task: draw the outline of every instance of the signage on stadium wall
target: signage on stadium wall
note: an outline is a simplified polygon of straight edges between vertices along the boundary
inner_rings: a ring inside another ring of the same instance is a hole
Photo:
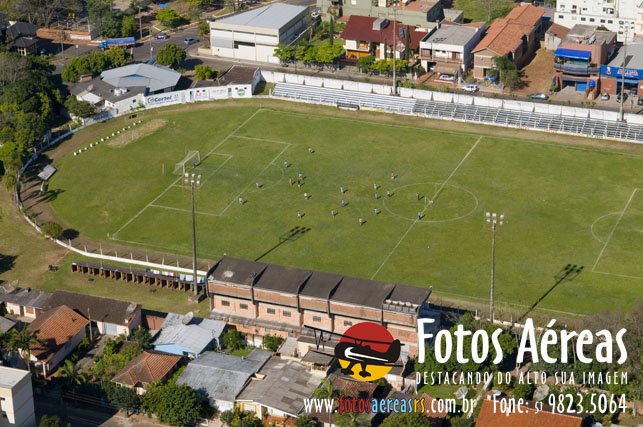
[[[172,92],[174,93],[169,93],[147,96],[145,99],[145,106],[155,106],[182,102],[180,92]]]
[[[623,73],[623,67],[616,67],[604,65],[601,65],[600,70],[600,74],[605,76],[618,77],[622,77]],[[643,80],[643,70],[639,70],[635,69],[625,68],[625,78],[639,80]]]

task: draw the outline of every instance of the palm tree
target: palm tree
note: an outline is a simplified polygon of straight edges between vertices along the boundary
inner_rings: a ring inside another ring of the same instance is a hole
[[[66,385],[74,388],[75,385],[79,385],[85,383],[86,379],[85,374],[80,371],[76,365],[71,360],[67,359],[64,364],[59,370],[59,374],[61,377],[66,379]]]
[[[27,367],[30,372],[30,357],[31,355],[30,346],[42,344],[37,337],[38,331],[31,332],[27,327],[19,331],[13,330],[10,334],[7,348],[11,351],[15,351],[20,353],[27,366]]]
[[[337,392],[333,389],[331,380],[328,378],[324,378],[317,389],[314,392],[314,397],[321,399],[333,399],[337,396]],[[334,408],[330,408],[328,415],[329,419],[329,424],[332,425],[332,413]]]

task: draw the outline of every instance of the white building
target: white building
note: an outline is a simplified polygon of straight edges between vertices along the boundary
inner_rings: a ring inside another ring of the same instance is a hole
[[[467,70],[473,65],[473,56],[472,51],[480,40],[486,28],[486,24],[484,22],[461,25],[444,25],[431,34],[429,34],[422,39],[420,43],[420,57],[422,66],[426,70],[432,69],[438,73],[444,74],[457,75],[461,74],[466,76]]]
[[[555,13],[554,22],[569,28],[577,24],[604,26],[609,30],[617,33],[617,40],[631,42],[635,35],[643,36],[643,0],[558,0]]]
[[[31,375],[28,371],[0,366],[0,427],[10,426],[21,427],[32,427],[36,425]]]
[[[274,57],[274,51],[278,44],[290,45],[309,29],[308,8],[303,6],[298,6],[281,3],[275,3],[269,5],[210,22],[211,51],[213,55],[222,57],[255,61],[278,63],[278,59]]]

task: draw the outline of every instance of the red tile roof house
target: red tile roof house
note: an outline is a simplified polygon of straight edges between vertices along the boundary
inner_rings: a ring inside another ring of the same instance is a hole
[[[520,68],[526,64],[537,48],[538,39],[542,30],[542,17],[545,9],[526,3],[522,3],[517,6],[504,18],[495,20],[491,25],[486,35],[473,50],[474,56],[474,67],[473,76],[478,79],[483,79],[493,67],[495,57],[506,56]]]
[[[48,377],[51,373],[77,346],[86,335],[86,328],[90,322],[84,317],[65,305],[62,305],[42,313],[29,325],[28,330],[35,333],[41,344],[30,344],[30,360],[44,377]]]
[[[139,395],[145,394],[148,384],[166,380],[175,369],[181,358],[181,356],[166,354],[154,351],[145,351],[134,359],[116,374],[112,381],[117,384],[134,390]]]
[[[379,18],[353,15],[349,18],[345,28],[341,35],[345,42],[344,47],[346,51],[346,57],[355,59],[371,55],[378,59],[392,58],[393,48],[394,41],[396,45],[396,57],[400,58],[403,51],[404,51],[406,38],[405,31],[410,31],[410,41],[409,48],[414,53],[418,53],[420,40],[428,34],[427,31],[416,31],[415,27],[396,22],[383,18]]]
[[[587,424],[583,423],[589,416],[584,417],[579,415],[570,415],[553,412],[547,408],[537,413],[534,407],[522,406],[521,408],[522,414],[517,410],[508,415],[498,410],[499,406],[494,409],[494,402],[489,399],[483,400],[481,409],[475,427],[535,427],[539,426],[556,427],[582,427]]]

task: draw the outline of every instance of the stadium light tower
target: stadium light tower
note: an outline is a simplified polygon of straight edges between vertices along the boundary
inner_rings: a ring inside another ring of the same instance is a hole
[[[197,263],[196,227],[195,204],[195,189],[201,185],[201,175],[196,175],[195,173],[191,173],[186,172],[184,175],[184,184],[190,185],[191,198],[192,214],[192,223],[193,257],[193,279],[194,283],[193,286],[194,296],[196,297],[198,293]]]
[[[499,215],[496,213],[486,212],[485,217],[485,221],[491,225],[492,231],[492,242],[491,265],[490,292],[490,319],[493,324],[494,321],[494,296],[495,274],[495,239],[496,231],[497,227],[503,225],[504,221],[504,214]]]

